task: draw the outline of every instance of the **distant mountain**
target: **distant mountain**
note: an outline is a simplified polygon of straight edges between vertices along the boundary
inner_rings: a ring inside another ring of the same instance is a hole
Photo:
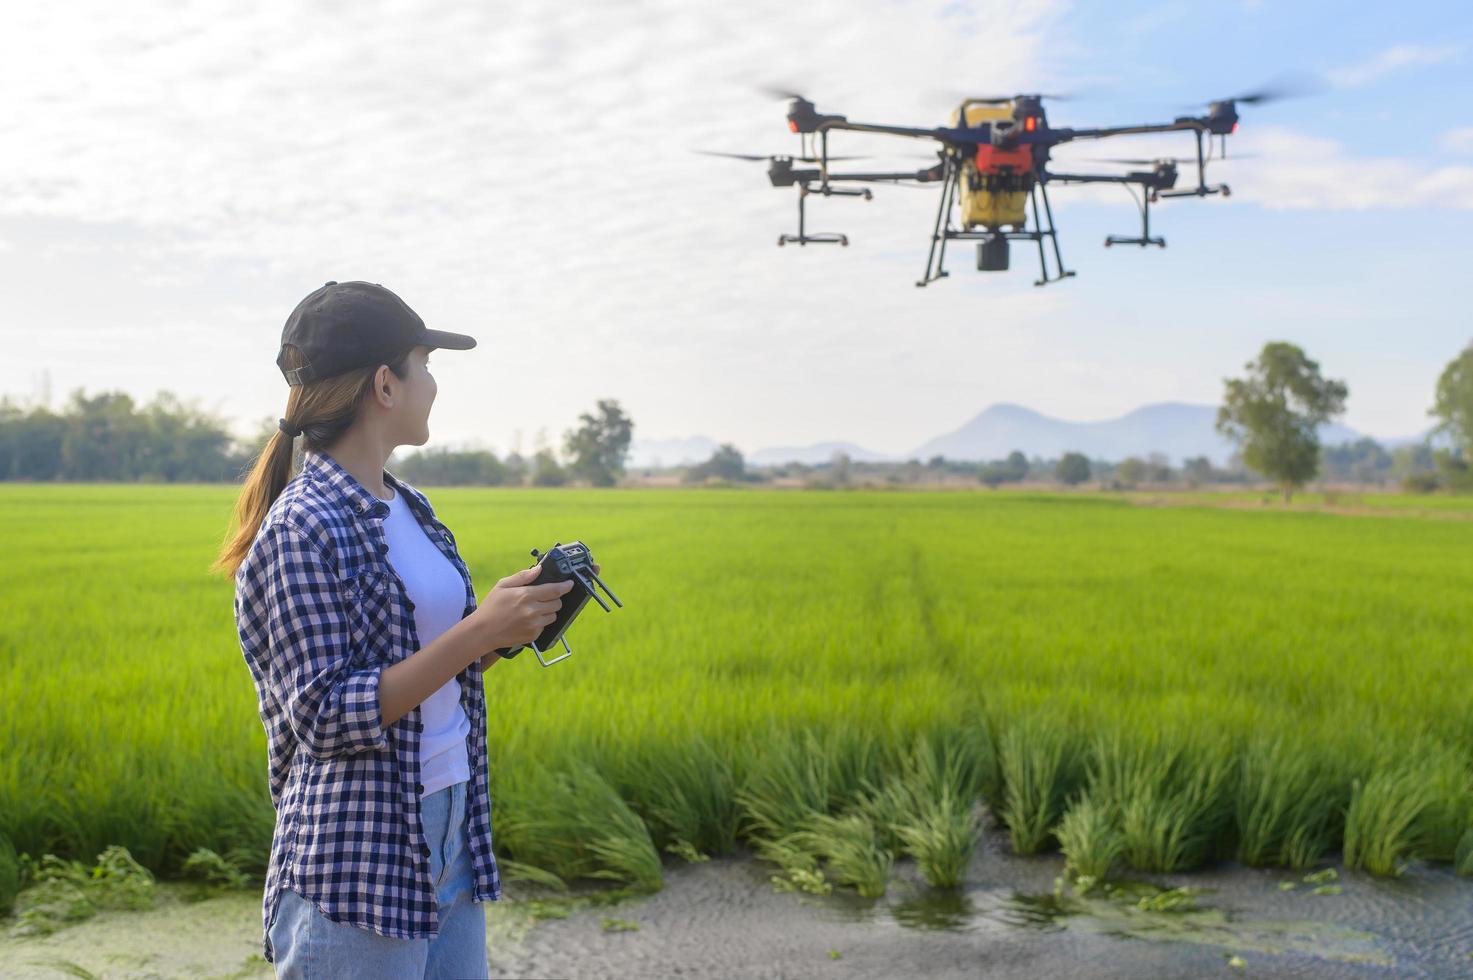
[[[837,452],[845,452],[853,461],[878,462],[916,459],[924,462],[937,454],[956,461],[1001,459],[1016,449],[1031,457],[1053,458],[1074,450],[1092,458],[1118,461],[1128,456],[1144,457],[1159,451],[1176,464],[1189,457],[1205,456],[1221,466],[1236,449],[1215,431],[1217,406],[1170,402],[1142,406],[1116,419],[1088,422],[1063,421],[1015,404],[1001,403],[991,406],[953,432],[931,439],[902,457],[876,452],[849,442],[826,442],[800,447],[769,447],[744,455],[749,466],[772,466],[794,461],[812,465],[828,463]],[[719,443],[701,435],[682,439],[634,441],[627,467],[675,466],[706,461]],[[1331,445],[1363,438],[1360,433],[1336,422],[1320,428],[1321,444]],[[1387,449],[1423,440],[1426,435],[1378,440]]]
[[[1019,405],[1002,403],[991,406],[953,432],[928,441],[908,455],[923,461],[937,455],[956,460],[989,460],[1003,457],[1017,449],[1029,456],[1056,457],[1072,450],[1090,457],[1117,460],[1130,456],[1144,457],[1153,452],[1163,453],[1175,463],[1192,456],[1204,456],[1223,464],[1236,448],[1215,431],[1216,406],[1169,402],[1143,406],[1117,419],[1091,422],[1074,422],[1056,419]],[[1359,439],[1360,433],[1333,422],[1320,429],[1321,443],[1330,444]]]
[[[836,453],[845,453],[855,462],[876,462],[893,461],[895,457],[871,451],[852,443],[844,442],[826,442],[803,447],[764,448],[744,458],[749,465],[770,466],[793,462],[814,465],[830,462]]]

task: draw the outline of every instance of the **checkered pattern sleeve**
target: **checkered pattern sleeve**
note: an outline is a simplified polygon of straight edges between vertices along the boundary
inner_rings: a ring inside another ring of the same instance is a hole
[[[266,680],[278,704],[283,706],[290,730],[305,751],[317,759],[388,748],[388,741],[382,725],[378,691],[383,663],[355,664],[351,614],[341,581],[321,550],[299,528],[285,520],[270,524],[261,540],[267,646]]]

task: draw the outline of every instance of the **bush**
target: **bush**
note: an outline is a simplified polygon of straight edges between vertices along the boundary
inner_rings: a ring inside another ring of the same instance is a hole
[[[1434,473],[1413,473],[1403,478],[1401,486],[1405,493],[1428,494],[1438,491],[1440,484],[1438,478]]]
[[[52,854],[43,855],[37,873],[35,886],[27,891],[17,910],[22,923],[19,932],[26,934],[47,934],[69,923],[89,918],[103,909],[147,909],[153,905],[155,880],[152,874],[136,862],[127,849],[119,845],[112,845],[98,855],[97,864],[89,869],[81,861],[66,861]]]

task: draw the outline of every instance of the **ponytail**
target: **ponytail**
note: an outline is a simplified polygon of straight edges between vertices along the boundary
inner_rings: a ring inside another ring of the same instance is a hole
[[[377,370],[376,366],[290,387],[284,420],[287,427],[302,434],[295,438],[278,428],[256,459],[238,497],[220,553],[208,570],[233,577],[252,545],[274,502],[299,468],[306,448],[321,452],[341,438],[357,420],[359,406],[370,393]],[[305,362],[295,345],[285,345],[282,370],[292,370]],[[389,368],[401,379],[408,377],[408,352]]]

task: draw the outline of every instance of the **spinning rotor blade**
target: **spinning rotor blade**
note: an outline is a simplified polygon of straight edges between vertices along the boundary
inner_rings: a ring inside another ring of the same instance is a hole
[[[1159,164],[1179,165],[1183,158],[1175,157],[1158,158],[1079,158],[1083,162],[1112,163],[1131,165],[1152,166]],[[1226,157],[1212,157],[1208,162],[1215,163],[1225,159],[1229,160],[1238,159],[1258,158],[1262,154],[1254,153],[1233,153]]]
[[[951,100],[955,102],[965,101],[978,103],[997,104],[1011,102],[1019,98],[1032,98],[1059,101],[1069,101],[1078,97],[1070,94],[1057,94],[1020,92],[1015,95],[1007,96],[962,96]]]
[[[1158,163],[1166,163],[1175,164],[1180,162],[1178,158],[1080,158],[1088,162],[1128,164],[1133,165],[1154,165]]]
[[[792,87],[772,84],[759,84],[755,87],[760,92],[771,97],[788,100],[797,99],[808,102],[812,102],[801,94],[793,91]]]
[[[1323,82],[1315,78],[1299,74],[1283,76],[1253,91],[1218,99],[1209,100],[1206,104],[1229,102],[1258,105],[1314,94],[1322,89]]]
[[[761,161],[770,159],[768,155],[745,154],[734,153],[719,151],[693,150],[690,152],[706,155],[722,157],[750,161]]]
[[[770,161],[779,156],[788,156],[783,154],[758,155],[754,154],[742,154],[719,151],[697,150],[691,151],[699,154],[731,158],[749,161]],[[861,156],[831,155],[825,158],[829,161],[873,159],[873,157]],[[791,160],[803,162],[820,162],[821,158],[805,156],[790,156]]]

